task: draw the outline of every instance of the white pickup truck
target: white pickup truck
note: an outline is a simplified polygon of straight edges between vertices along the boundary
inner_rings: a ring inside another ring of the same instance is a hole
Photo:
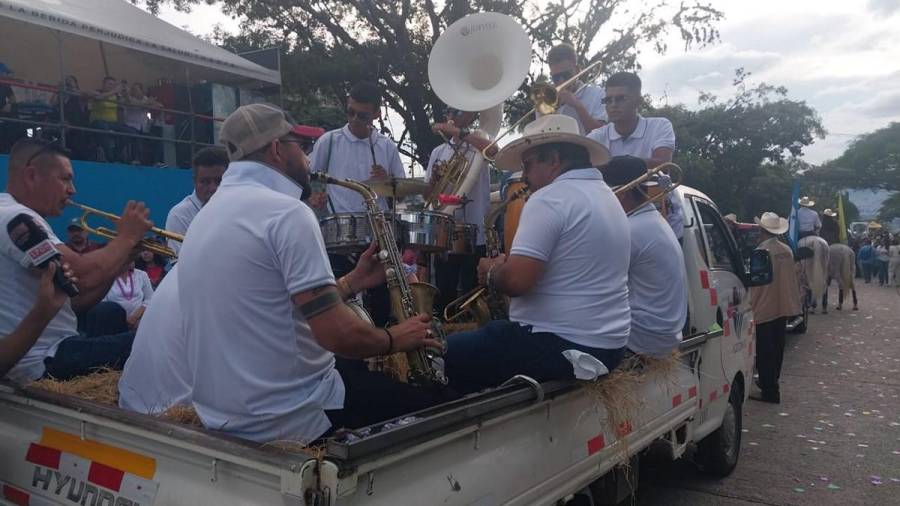
[[[614,504],[630,492],[637,480],[624,478],[623,469],[654,444],[654,452],[678,459],[696,442],[696,460],[705,470],[718,475],[728,475],[739,460],[742,406],[748,394],[754,357],[754,332],[747,285],[768,283],[772,268],[765,253],[745,262],[713,202],[699,191],[683,187],[675,190],[685,205],[684,255],[690,292],[689,319],[678,363],[661,379],[632,383],[632,389],[621,392],[635,407],[630,418],[614,427],[608,421],[606,406],[592,390],[577,382],[537,383],[527,378],[514,378],[507,385],[413,414],[391,427],[352,440],[330,441],[318,456],[254,443],[46,391],[0,383],[0,498],[10,504],[106,506],[142,505],[427,505],[564,504],[579,491],[589,489],[595,504]]]

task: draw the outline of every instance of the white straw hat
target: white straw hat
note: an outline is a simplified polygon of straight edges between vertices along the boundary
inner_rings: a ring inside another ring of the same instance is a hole
[[[780,217],[774,212],[764,212],[761,218],[757,217],[754,218],[755,223],[767,231],[775,235],[779,235],[785,233],[789,227],[788,221],[784,218]]]
[[[814,207],[815,203],[816,202],[806,196],[804,196],[799,199],[798,203],[800,206],[809,207]]]
[[[522,153],[529,149],[540,145],[557,142],[575,144],[585,147],[589,153],[591,162],[594,167],[598,167],[607,163],[611,157],[608,150],[601,144],[580,134],[578,123],[574,118],[559,114],[548,114],[541,117],[525,126],[522,137],[513,141],[499,151],[494,164],[500,169],[513,172],[522,170]]]

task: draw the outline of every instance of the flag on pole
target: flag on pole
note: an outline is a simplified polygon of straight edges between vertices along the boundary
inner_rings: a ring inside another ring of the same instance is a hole
[[[789,222],[788,241],[790,246],[796,255],[797,250],[798,232],[797,213],[799,208],[800,190],[800,181],[795,179],[792,193],[791,210],[789,218]]]
[[[842,192],[838,192],[838,214],[839,236],[839,242],[843,244],[848,244],[847,232],[847,228],[845,220],[845,216],[842,197]]]

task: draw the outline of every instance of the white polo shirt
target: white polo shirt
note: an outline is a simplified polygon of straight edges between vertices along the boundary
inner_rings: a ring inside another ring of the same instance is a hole
[[[32,217],[35,222],[46,230],[49,240],[56,245],[64,244],[55,235],[47,222],[38,214],[26,206],[19,204],[9,193],[0,193],[0,336],[6,336],[12,333],[30,311],[37,298],[41,272],[29,268],[31,260],[12,242],[7,231],[7,224],[19,214],[26,214]],[[68,299],[65,304],[50,322],[36,342],[20,361],[5,376],[14,382],[23,383],[41,378],[45,371],[43,360],[55,356],[58,345],[66,337],[77,335],[77,321]]]
[[[205,426],[258,442],[285,439],[311,441],[331,427],[324,411],[343,407],[344,385],[334,366],[334,356],[317,343],[305,318],[294,308],[290,296],[318,287],[335,283],[314,211],[301,202],[301,187],[273,168],[253,161],[231,162],[216,193],[196,216],[190,241],[184,243],[179,261],[178,289],[190,371],[193,404]]]
[[[145,271],[139,269],[135,269],[126,275],[124,279],[120,276],[115,279],[103,301],[115,302],[121,306],[125,311],[126,315],[130,315],[142,307],[146,307],[155,293],[148,275]]]
[[[195,191],[170,209],[166,219],[165,230],[183,235],[186,234],[188,227],[203,205],[197,196]],[[168,240],[167,245],[178,253],[181,247],[181,242],[172,240]]]
[[[369,138],[358,139],[350,130],[348,125],[338,129],[329,131],[316,141],[314,149],[310,156],[310,167],[315,172],[323,172],[333,177],[358,181],[370,180],[373,161],[372,149]],[[402,178],[406,177],[396,144],[389,138],[376,130],[372,137],[376,163],[384,167],[390,177]],[[333,185],[328,185],[327,191],[330,202],[328,209],[334,213],[355,212],[366,212],[364,200],[357,192]],[[387,208],[384,199],[378,199],[383,210]]]
[[[580,80],[577,84],[578,88],[575,93],[575,97],[579,100],[589,113],[591,117],[598,120],[607,121],[607,114],[605,104],[602,103],[605,96],[605,89],[602,87],[581,83]],[[575,108],[566,103],[558,108],[557,113],[565,115],[574,118],[578,123],[580,135],[584,135],[588,133],[581,120]],[[542,115],[538,111],[537,118]]]
[[[674,130],[670,121],[664,118],[644,118],[638,114],[638,123],[634,132],[629,137],[622,137],[615,129],[614,124],[610,123],[589,133],[588,137],[604,145],[609,151],[612,156],[630,155],[644,159],[652,158],[652,152],[658,148],[668,148],[674,150],[676,146]],[[670,194],[667,200],[671,208],[667,216],[667,220],[675,233],[676,237],[680,239],[683,235],[684,225],[684,212],[681,202]]]
[[[119,407],[146,414],[160,414],[173,405],[190,403],[190,374],[187,361],[185,336],[182,327],[182,312],[178,294],[177,274],[178,268],[177,263],[159,285],[155,294],[142,319],[134,340],[131,353],[125,364],[119,383]]]
[[[628,218],[631,234],[631,250],[628,287],[631,312],[631,332],[628,339],[628,347],[635,352],[661,358],[675,349],[681,341],[681,331],[684,325],[687,309],[687,294],[685,265],[682,250],[671,228],[654,206],[647,204],[637,210]]]
[[[480,176],[467,196],[471,201],[467,204],[458,208],[454,213],[454,217],[457,223],[463,222],[478,226],[477,244],[482,246],[485,242],[484,233],[484,220],[490,205],[490,171],[487,163],[483,163],[480,168]],[[435,148],[432,152],[426,170],[426,181],[430,181],[435,163],[448,160],[453,156],[454,146],[448,143],[444,143]],[[466,143],[462,149],[470,164],[478,153],[472,146]],[[487,134],[479,130],[475,130],[484,135],[487,139]]]
[[[532,194],[524,206],[519,226],[511,247],[511,254],[531,257],[545,262],[545,273],[526,295],[510,298],[510,320],[533,326],[534,332],[550,332],[572,342],[589,347],[611,349],[625,347],[629,333],[631,318],[628,302],[627,275],[629,266],[630,240],[629,226],[624,210],[596,168],[570,170],[560,175],[549,185]]]
[[[800,207],[797,212],[797,223],[798,231],[802,233],[818,231],[822,226],[821,220],[819,214],[813,209],[806,207]]]

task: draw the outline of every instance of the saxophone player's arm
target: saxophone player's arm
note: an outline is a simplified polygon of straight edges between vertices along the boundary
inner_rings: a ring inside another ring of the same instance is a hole
[[[318,344],[327,350],[346,358],[357,359],[415,350],[424,346],[434,346],[440,348],[441,344],[430,337],[431,315],[418,315],[386,330],[376,327],[361,319],[345,304],[334,285],[324,285],[313,289],[293,295],[292,302],[306,319]]]
[[[484,258],[479,262],[478,271],[479,280],[481,284],[508,296],[517,297],[528,293],[542,277],[545,270],[545,262],[534,258],[522,255],[512,255],[508,257],[502,254],[494,258]]]

